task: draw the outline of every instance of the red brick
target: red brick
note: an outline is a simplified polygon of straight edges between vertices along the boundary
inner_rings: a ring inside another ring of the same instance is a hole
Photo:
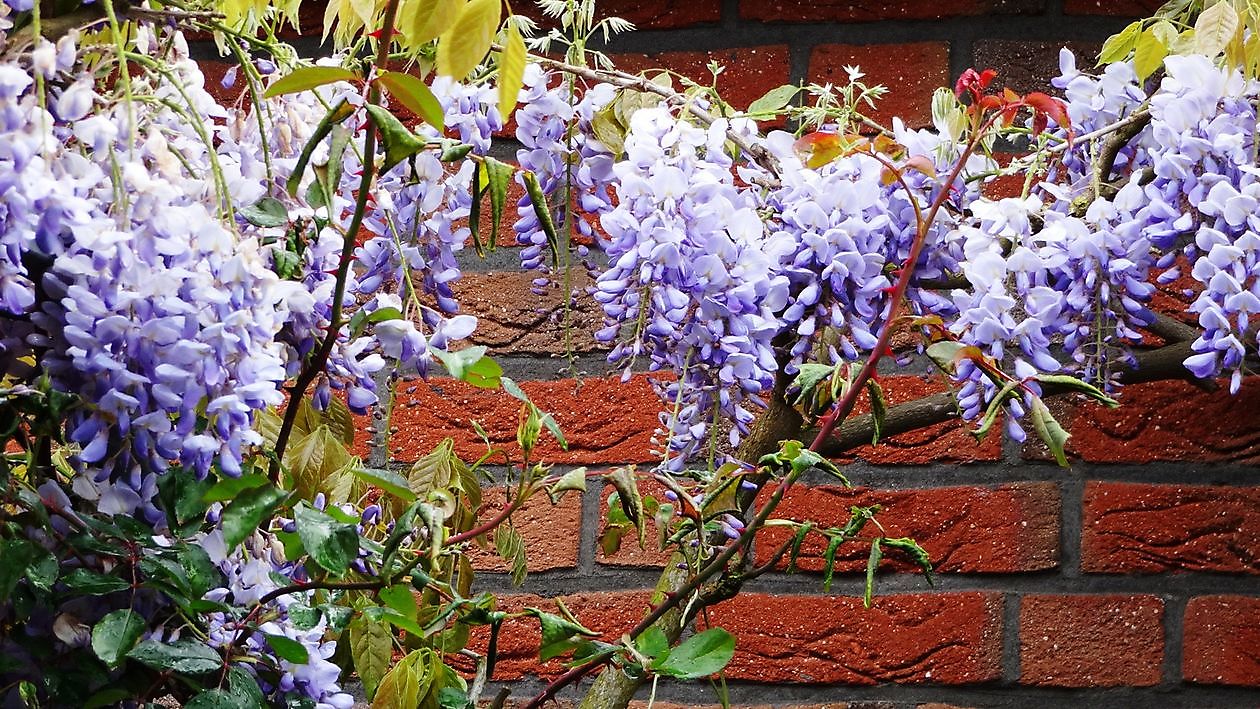
[[[1260,487],[1153,485],[1130,483],[1090,482],[1085,486],[1082,537],[1082,569],[1091,572],[1120,573],[1151,573],[1167,571],[1204,571],[1260,574]]]
[[[871,609],[863,609],[860,597],[787,596],[746,593],[709,609],[709,621],[732,632],[737,638],[736,654],[727,668],[727,678],[754,682],[871,685],[882,682],[960,684],[997,680],[1001,676],[1002,596],[996,593],[970,592],[879,596]]]
[[[502,272],[469,272],[453,284],[454,296],[461,306],[461,311],[479,317],[478,326],[469,339],[472,344],[487,346],[495,354],[521,353],[563,355],[566,347],[564,312],[565,298],[561,291],[562,282],[548,287],[544,295],[535,295],[531,289],[531,282],[538,274],[516,271]],[[603,325],[603,316],[596,303],[584,294],[590,279],[577,267],[573,287],[582,294],[570,312],[569,335],[573,352],[582,353],[607,350],[607,346],[596,342],[592,333]]]
[[[869,22],[885,20],[919,20],[994,14],[1032,14],[1040,12],[1043,7],[1043,0],[944,0],[937,2],[925,2],[921,0],[896,0],[876,3],[853,0],[777,0],[773,2],[762,0],[740,0],[740,18],[768,22]]]
[[[894,116],[899,116],[911,127],[923,127],[931,124],[931,98],[935,90],[949,82],[949,44],[944,42],[921,42],[902,44],[865,45],[826,44],[815,47],[811,54],[808,74],[811,82],[844,85],[848,80],[844,65],[859,65],[866,75],[861,81],[869,86],[881,84],[890,90],[879,102],[872,118],[888,126]]]
[[[789,491],[773,516],[801,521],[813,520],[820,526],[840,526],[848,521],[850,506],[884,505],[877,518],[891,537],[913,536],[928,552],[937,571],[971,573],[1003,573],[1043,570],[1057,566],[1060,522],[1058,489],[1053,483],[1018,483],[995,487],[953,487],[911,490],[877,490],[828,486],[811,488],[797,487]],[[808,535],[798,560],[798,568],[811,571],[822,571],[826,543],[819,534]],[[853,541],[838,549],[836,570],[857,571],[865,568],[869,546]],[[791,536],[786,530],[771,527],[758,536],[758,555],[761,563]],[[910,572],[916,568],[890,552],[883,568]],[[868,538],[879,533],[872,524],[862,534]]]
[[[1182,670],[1184,679],[1203,684],[1221,684],[1260,687],[1260,608],[1260,598],[1222,595],[1192,598],[1187,604],[1184,621],[1183,657]]]
[[[1065,45],[1078,56],[1078,65],[1084,67],[1091,66],[1101,47],[1101,43],[1075,42],[1043,42],[996,39],[978,40],[973,47],[973,62],[976,69],[994,68],[999,72],[994,88],[1007,87],[1022,94],[1033,91],[1055,92],[1049,81],[1060,75],[1059,64],[1060,51]]]
[[[672,29],[718,22],[721,18],[721,0],[605,0],[598,3],[596,19],[613,16],[622,18],[634,23],[637,29]],[[547,27],[557,26],[555,19],[545,18],[533,2],[512,4],[514,12],[528,16]]]
[[[980,461],[994,461],[1001,458],[1001,437],[995,433],[978,442],[969,432],[969,424],[955,419],[898,435],[881,441],[875,446],[866,445],[855,449],[846,461],[857,457],[872,463],[884,465],[924,465],[939,462],[966,463]],[[927,379],[919,376],[881,376],[880,383],[891,404],[903,403],[944,391],[947,386],[938,378]],[[854,409],[859,414],[870,410],[864,395]]]
[[[1159,597],[1148,595],[1025,595],[1020,604],[1021,683],[1034,685],[1069,687],[1150,686],[1160,683],[1164,648],[1162,621],[1164,603]]]
[[[633,73],[650,72],[655,69],[669,69],[705,86],[713,84],[713,76],[707,65],[714,61],[726,68],[717,78],[717,88],[723,99],[740,111],[769,90],[789,82],[790,59],[788,45],[775,45],[707,51],[678,51],[653,54],[617,54],[612,57],[618,68]],[[676,89],[684,88],[675,79]]]
[[[511,516],[511,521],[524,540],[528,570],[532,572],[563,568],[574,568],[577,564],[581,522],[581,496],[575,493],[568,493],[554,507],[547,495],[536,495]],[[495,551],[491,532],[489,549],[472,548],[470,555],[474,568],[480,571],[507,571],[510,567]],[[482,523],[506,507],[505,488],[497,487],[485,490],[478,523]]]
[[[1164,4],[1166,0],[1064,0],[1064,13],[1071,15],[1081,14],[1088,15],[1106,15],[1128,17],[1149,17]]]
[[[520,382],[522,387],[538,407],[554,415],[569,443],[569,450],[565,452],[545,430],[534,452],[534,459],[552,463],[599,464],[653,461],[651,440],[662,405],[645,375],[636,375],[624,384],[616,377],[593,377],[577,380]],[[430,451],[446,437],[454,438],[456,453],[466,460],[476,460],[487,450],[470,423],[475,420],[485,428],[493,445],[509,452],[518,463],[521,456],[515,440],[520,402],[502,391],[478,389],[454,380],[435,380],[401,385],[391,424],[400,431],[393,437],[391,455],[395,460],[412,461]],[[499,455],[492,462],[502,462]]]
[[[1101,463],[1142,463],[1154,461],[1184,461],[1255,464],[1260,462],[1260,422],[1254,414],[1260,409],[1260,381],[1248,377],[1237,395],[1231,396],[1226,386],[1215,392],[1205,392],[1187,382],[1175,381],[1157,382],[1127,386],[1120,393],[1120,407],[1111,410],[1095,404],[1081,404],[1071,418],[1069,448],[1085,461]]]

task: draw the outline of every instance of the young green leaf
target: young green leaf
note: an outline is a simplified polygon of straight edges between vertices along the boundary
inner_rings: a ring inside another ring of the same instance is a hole
[[[339,67],[314,66],[298,68],[271,84],[263,94],[263,98],[272,98],[281,95],[303,91],[339,81],[350,81],[360,78],[355,72]]]
[[[546,612],[536,608],[525,608],[526,612],[537,617],[540,623],[542,636],[540,646],[540,659],[544,661],[563,654],[574,647],[576,642],[572,639],[576,636],[597,637],[599,634],[575,622],[557,615]]]
[[[438,45],[436,67],[439,73],[461,81],[480,63],[490,48],[500,22],[502,5],[501,0],[470,0],[460,11],[451,27],[441,34]]]
[[[486,156],[483,161],[482,172],[486,177],[487,184],[485,189],[489,192],[491,207],[491,232],[489,244],[489,250],[493,251],[497,242],[500,224],[502,219],[506,202],[507,188],[514,171],[512,167],[492,157]]]
[[[745,113],[756,116],[763,114],[772,114],[786,107],[797,95],[802,90],[799,86],[788,84],[772,89],[751,103]]]
[[[1195,24],[1195,38],[1194,51],[1214,59],[1232,41],[1240,26],[1240,19],[1230,0],[1219,0],[1201,13]]]
[[[240,493],[248,489],[257,488],[268,484],[268,478],[260,473],[248,473],[236,478],[224,478],[208,489],[203,495],[203,502],[210,503],[227,501],[235,499]]]
[[[1033,398],[1029,412],[1035,431],[1046,445],[1061,467],[1068,467],[1064,446],[1069,436],[1053,416],[1041,398]]]
[[[277,657],[299,665],[308,663],[310,659],[308,649],[299,642],[285,636],[273,634],[264,634],[268,644],[274,652]]]
[[[357,110],[343,98],[328,111],[318,124],[303,148],[286,183],[286,190],[290,196],[296,197],[308,164],[316,148],[329,134],[334,126],[342,122]]]
[[[933,575],[933,567],[928,552],[921,547],[914,539],[907,537],[902,538],[883,538],[883,545],[897,550],[903,553],[919,566],[929,585],[934,584]]]
[[[527,563],[524,540],[518,531],[511,524],[505,523],[498,526],[494,531],[494,540],[496,552],[510,566],[513,584],[519,586],[524,582],[527,574]]]
[[[289,223],[288,212],[284,204],[271,197],[265,197],[254,204],[243,207],[238,210],[239,215],[251,224],[261,227],[276,227],[283,226]]]
[[[834,572],[835,556],[840,546],[846,541],[846,537],[842,535],[836,535],[830,537],[828,544],[824,553],[824,564],[823,587],[824,592],[830,592]]]
[[[377,81],[384,85],[390,94],[406,108],[440,132],[444,131],[444,113],[438,100],[427,85],[420,79],[410,74],[394,71],[384,71],[377,77]]]
[[[877,570],[882,557],[882,538],[877,537],[872,541],[866,569],[865,584],[865,590],[863,598],[864,607],[869,608],[871,607],[875,584],[875,579]]]
[[[414,502],[417,498],[416,494],[410,489],[408,480],[399,474],[389,470],[357,467],[352,468],[352,474],[370,485],[377,487],[407,503]]]
[[[1101,66],[1123,60],[1133,51],[1142,30],[1142,20],[1137,20],[1128,25],[1120,32],[1107,39],[1101,50],[1097,65]]]
[[[398,25],[408,48],[415,50],[436,38],[448,29],[453,23],[463,5],[464,0],[403,0],[398,10]]]
[[[1141,33],[1137,42],[1134,55],[1134,69],[1138,76],[1139,80],[1143,80],[1162,66],[1164,58],[1168,55],[1168,49],[1152,29],[1147,29]]]

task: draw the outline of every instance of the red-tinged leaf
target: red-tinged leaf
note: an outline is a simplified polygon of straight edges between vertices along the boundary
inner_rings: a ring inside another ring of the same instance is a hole
[[[1048,122],[1048,118],[1046,114],[1042,112],[1034,112],[1032,127],[1033,136],[1038,136],[1046,129]]]
[[[1000,97],[991,95],[979,98],[978,104],[982,110],[987,111],[999,109],[1004,105]]]
[[[897,173],[886,167],[881,170],[880,182],[882,186],[888,186],[894,184],[897,180]]]
[[[793,145],[794,150],[810,169],[815,169],[831,162],[845,153],[844,141],[835,133],[821,132],[815,132],[806,135],[797,140]]]
[[[955,93],[956,97],[961,98],[964,92],[970,93],[973,98],[978,98],[978,92],[975,87],[981,76],[973,69],[967,68],[960,76],[955,85]]]
[[[903,165],[903,169],[908,170],[914,170],[934,179],[937,175],[934,162],[925,155],[916,155],[909,158]]]
[[[1024,102],[1037,112],[1044,114],[1059,126],[1065,129],[1071,129],[1069,113],[1066,104],[1061,100],[1039,92],[1031,92],[1024,97]]]
[[[1021,97],[1014,91],[1008,87],[1003,90],[1003,98],[1008,103],[1017,103],[1021,101]]]

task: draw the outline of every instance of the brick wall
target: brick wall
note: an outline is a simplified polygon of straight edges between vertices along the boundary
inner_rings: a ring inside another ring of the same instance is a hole
[[[806,547],[799,575],[769,574],[711,613],[711,621],[737,633],[739,648],[728,672],[737,704],[807,707],[874,706],[1084,706],[1255,707],[1260,699],[1260,381],[1250,381],[1236,398],[1175,382],[1128,386],[1118,411],[1078,404],[1061,410],[1073,436],[1071,469],[1054,467],[1038,446],[973,440],[959,423],[944,423],[858,450],[845,471],[858,487],[848,490],[819,484],[795,489],[782,507],[784,515],[836,523],[852,504],[882,503],[890,535],[915,535],[928,550],[941,573],[933,589],[898,563],[887,562],[875,608],[862,609],[858,573],[865,559],[845,556],[832,594],[820,590],[821,548]],[[1016,89],[1045,88],[1063,44],[1089,54],[1133,15],[1150,13],[1156,0],[646,0],[605,2],[605,11],[636,21],[641,31],[619,40],[610,50],[629,69],[661,65],[704,80],[710,59],[728,66],[718,84],[738,106],[787,81],[836,81],[854,63],[892,90],[882,113],[925,123],[931,91],[969,66],[994,67]],[[459,293],[466,309],[483,318],[478,335],[542,408],[555,414],[571,442],[567,453],[547,441],[539,454],[555,464],[599,466],[649,461],[649,442],[660,407],[644,374],[624,383],[606,375],[602,353],[584,330],[574,333],[575,371],[554,356],[563,350],[562,331],[549,320],[560,301],[532,295],[509,247],[482,261],[469,257]],[[663,557],[634,547],[606,558],[595,546],[607,491],[593,489],[554,508],[539,502],[520,514],[533,572],[523,588],[513,589],[490,555],[479,558],[486,587],[503,593],[508,607],[545,604],[558,595],[593,628],[619,634],[640,616]],[[403,466],[449,435],[463,455],[475,457],[485,448],[468,423],[480,420],[495,443],[514,448],[515,401],[439,379],[404,388],[393,419],[397,431],[388,461]],[[509,626],[501,639],[497,678],[535,688],[561,666],[536,664],[537,631]],[[660,695],[685,707],[714,702],[707,685],[662,683]],[[918,376],[901,375],[884,382],[895,401],[938,390]],[[585,327],[599,318],[584,304],[575,319]],[[380,465],[387,454],[362,448]],[[318,51],[312,39],[299,39],[306,51]]]

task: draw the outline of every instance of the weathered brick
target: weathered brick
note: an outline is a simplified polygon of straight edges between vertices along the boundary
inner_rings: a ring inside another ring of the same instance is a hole
[[[1071,15],[1107,15],[1125,17],[1149,17],[1164,4],[1164,0],[1065,0],[1063,8],[1065,13]]]
[[[1021,683],[1033,685],[1071,687],[1150,686],[1160,683],[1164,648],[1162,621],[1164,603],[1159,597],[1147,595],[1025,595],[1020,605],[1020,651]]]
[[[970,433],[968,424],[955,419],[891,437],[873,446],[868,445],[857,448],[844,461],[860,458],[872,463],[884,465],[924,465],[934,463],[963,463],[998,460],[1001,456],[1001,437],[995,433],[978,442]],[[947,386],[938,378],[929,379],[918,376],[900,375],[881,377],[879,381],[890,403],[895,405],[945,391]],[[855,412],[860,414],[869,411],[868,399],[864,396],[859,399]]]
[[[612,57],[618,68],[633,73],[658,69],[672,70],[702,85],[712,85],[713,77],[708,65],[714,61],[727,69],[718,76],[717,88],[723,99],[739,110],[745,109],[753,101],[771,89],[788,83],[790,65],[789,48],[785,45],[774,45],[726,49],[715,51],[675,51],[652,54],[616,54]]]
[[[1016,483],[993,488],[969,486],[910,490],[879,490],[825,486],[811,488],[797,487],[788,492],[774,517],[816,522],[820,526],[841,526],[848,520],[850,506],[883,505],[877,518],[891,537],[913,536],[928,552],[936,570],[945,572],[982,573],[1004,573],[1041,570],[1055,567],[1058,562],[1060,512],[1058,487],[1051,483]],[[797,567],[811,571],[823,570],[826,543],[820,535],[810,534],[802,548]],[[836,570],[857,571],[865,568],[869,546],[851,542],[840,547],[836,556]],[[776,549],[792,536],[787,530],[771,527],[758,534],[758,563],[764,563]],[[910,571],[916,568],[890,552],[882,568]],[[868,528],[868,536],[876,533],[873,526]]]
[[[563,568],[574,568],[577,564],[581,524],[581,497],[569,492],[554,506],[545,495],[537,495],[511,515],[511,522],[522,537],[526,548],[527,568],[532,572]],[[494,531],[489,536],[490,548],[483,550],[475,546],[471,548],[470,558],[477,571],[507,571],[510,567],[494,550]],[[479,520],[484,522],[507,506],[504,487],[485,489]]]
[[[890,90],[877,105],[872,117],[888,126],[894,116],[900,116],[910,128],[928,126],[931,121],[931,98],[935,90],[949,82],[949,44],[945,42],[921,42],[902,44],[862,45],[827,44],[816,46],[810,55],[809,80],[818,83],[846,84],[848,80],[844,67],[858,64],[867,75],[861,80],[868,85],[881,84]]]
[[[815,2],[808,0],[740,0],[740,18],[765,22],[870,22],[886,20],[920,20],[952,17],[997,14],[1031,14],[1042,11],[1044,0],[943,0],[939,2],[924,2],[920,0],[895,0],[875,3],[852,0],[823,0]]]
[[[590,281],[583,272],[575,275],[574,288],[580,295],[569,312],[568,334],[565,321],[565,299],[561,283],[548,286],[544,295],[532,293],[531,283],[537,274],[525,272],[468,272],[453,285],[456,300],[461,304],[461,312],[478,316],[478,326],[469,339],[472,344],[487,346],[495,354],[543,354],[562,355],[566,347],[566,335],[574,352],[584,353],[608,349],[605,345],[596,342],[592,333],[603,324],[602,311],[584,292]]]
[[[1078,66],[1084,67],[1091,66],[1101,47],[1101,43],[1075,42],[1045,42],[997,39],[983,39],[973,44],[973,62],[976,69],[995,68],[999,73],[995,83],[998,87],[1008,87],[1021,94],[1034,91],[1055,92],[1049,81],[1060,75],[1059,64],[1060,49],[1065,46],[1077,55]]]
[[[870,685],[882,682],[958,684],[978,683],[998,679],[1001,673],[1002,601],[1001,594],[972,592],[879,596],[871,609],[863,609],[860,597],[787,596],[746,593],[709,609],[711,623],[730,630],[738,639],[736,654],[726,670],[729,679],[760,682]]]
[[[1237,395],[1230,395],[1226,385],[1214,392],[1205,392],[1187,382],[1169,381],[1130,385],[1121,392],[1119,408],[1111,409],[1088,403],[1076,407],[1068,428],[1072,436],[1068,443],[1070,450],[1086,461],[1100,463],[1142,463],[1154,461],[1193,461],[1205,463],[1236,463],[1255,464],[1260,461],[1260,424],[1254,413],[1260,409],[1260,379],[1247,377]]]
[[[534,381],[519,383],[539,408],[554,415],[569,443],[568,451],[563,450],[545,430],[534,452],[534,459],[553,463],[600,464],[653,461],[651,440],[662,404],[644,375],[636,375],[624,384],[616,377],[591,377],[580,380]],[[415,461],[447,437],[454,438],[456,451],[462,458],[475,460],[487,451],[471,423],[477,420],[487,432],[493,446],[506,450],[519,462],[520,452],[515,439],[520,402],[502,391],[478,389],[458,381],[437,379],[426,382],[413,382],[401,384],[391,423],[398,431],[391,442],[391,458],[402,461]]]
[[[1081,564],[1084,571],[1114,573],[1181,571],[1207,571],[1260,574],[1260,487],[1166,485],[1108,482],[1088,482],[1085,488],[1083,507]]]
[[[1260,617],[1260,598],[1239,596],[1219,595],[1191,598],[1185,610],[1182,671],[1185,679],[1195,683],[1251,686],[1260,687]]]

